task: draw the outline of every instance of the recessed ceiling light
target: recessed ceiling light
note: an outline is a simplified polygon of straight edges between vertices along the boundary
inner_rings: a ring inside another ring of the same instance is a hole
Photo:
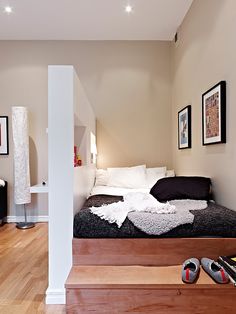
[[[126,13],[131,13],[133,11],[133,7],[130,5],[126,5],[125,9]]]
[[[7,5],[4,9],[4,12],[8,14],[9,14],[13,12],[12,7],[8,6]]]

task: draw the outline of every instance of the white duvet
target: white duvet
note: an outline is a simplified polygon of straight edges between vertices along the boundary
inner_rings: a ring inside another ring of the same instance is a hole
[[[108,186],[94,186],[90,194],[91,195],[97,195],[102,194],[106,195],[123,196],[129,193],[133,192],[149,193],[151,189],[147,188],[132,189],[130,188],[123,188]]]

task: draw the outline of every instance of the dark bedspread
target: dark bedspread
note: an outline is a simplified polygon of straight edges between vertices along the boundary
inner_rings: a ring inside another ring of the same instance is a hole
[[[236,211],[234,211],[211,202],[206,209],[202,210],[191,211],[194,215],[194,220],[193,224],[187,224],[179,226],[160,236],[151,236],[136,228],[131,221],[127,218],[120,229],[115,223],[111,224],[95,215],[91,213],[89,207],[96,206],[100,206],[123,200],[123,196],[94,195],[88,198],[83,207],[74,217],[74,237],[81,238],[154,238],[177,237],[236,237]]]

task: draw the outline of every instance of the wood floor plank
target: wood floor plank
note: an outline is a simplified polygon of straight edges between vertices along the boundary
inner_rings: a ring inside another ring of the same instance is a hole
[[[48,227],[47,223],[38,223],[35,228],[27,230],[22,230],[16,229],[15,224],[6,224],[0,228],[0,314],[12,314],[54,313],[59,314],[65,313],[65,306],[61,305],[45,305],[45,294],[48,284]]]

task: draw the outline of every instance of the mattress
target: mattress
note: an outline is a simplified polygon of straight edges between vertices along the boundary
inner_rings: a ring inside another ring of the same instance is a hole
[[[229,238],[236,237],[236,212],[210,201],[207,208],[203,210],[192,210],[191,212],[194,216],[194,220],[193,224],[187,224],[177,227],[166,233],[159,236],[151,236],[136,228],[131,221],[127,217],[121,228],[118,228],[116,224],[111,224],[95,215],[91,213],[89,208],[93,206],[100,206],[123,200],[123,196],[99,194],[90,196],[86,201],[82,209],[74,216],[74,237],[79,238],[154,238],[197,237],[222,237]]]

